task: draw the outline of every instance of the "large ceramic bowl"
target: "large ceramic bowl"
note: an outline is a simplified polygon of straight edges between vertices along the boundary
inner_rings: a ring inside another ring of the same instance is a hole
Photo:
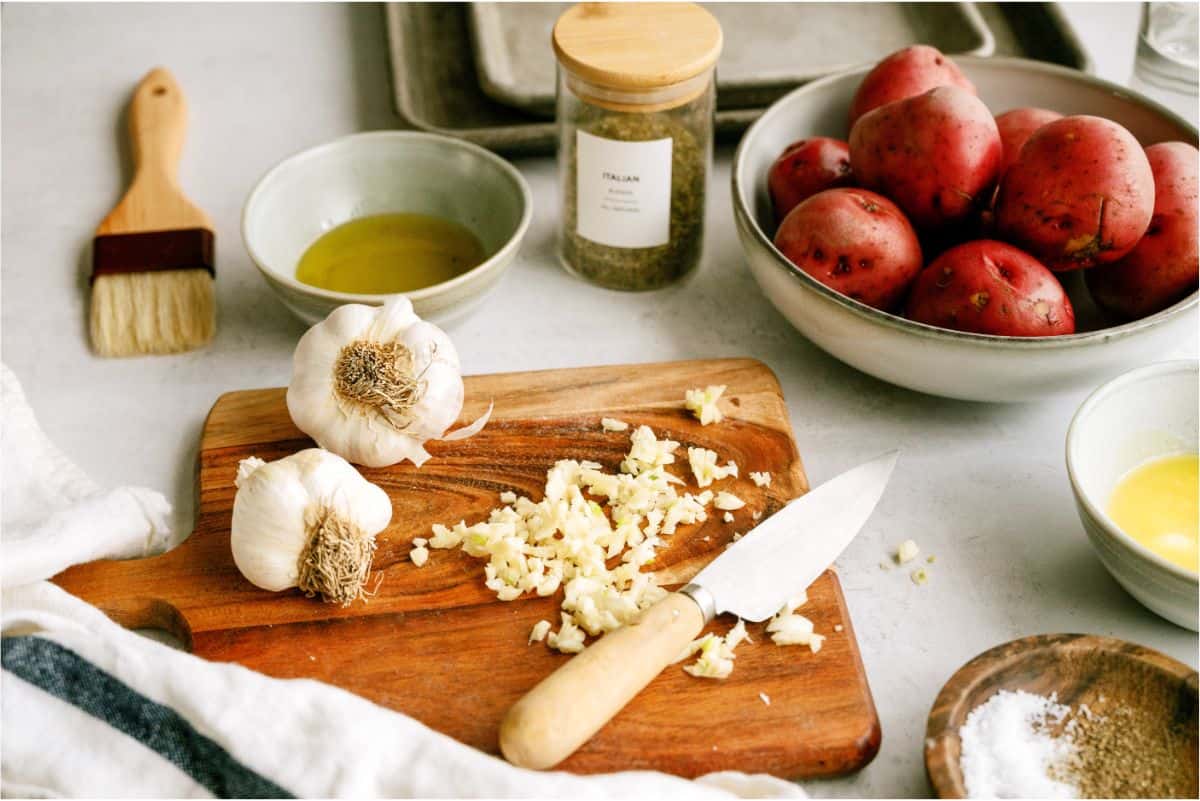
[[[775,103],[744,135],[733,162],[732,189],[736,222],[749,267],[767,297],[801,333],[835,357],[873,376],[912,389],[953,398],[986,401],[1023,401],[1094,386],[1130,368],[1162,357],[1183,342],[1196,339],[1198,298],[1195,293],[1162,312],[1134,322],[1114,326],[1095,309],[1078,273],[1067,274],[1063,280],[1077,310],[1078,334],[1034,339],[961,333],[922,324],[868,307],[828,288],[793,266],[771,243],[775,227],[765,180],[771,163],[789,142],[815,134],[845,138],[848,105],[868,66],[806,84]],[[1117,85],[1059,66],[1017,59],[955,58],[994,114],[1020,106],[1046,107],[1068,114],[1085,113],[1107,117],[1125,126],[1145,145],[1172,139],[1196,143],[1197,130],[1162,106]]]
[[[1080,517],[1087,534],[1105,567],[1130,594],[1155,613],[1186,628],[1197,630],[1200,611],[1200,580],[1197,573],[1183,568],[1154,553],[1123,532],[1104,512],[1116,483],[1132,469],[1150,460],[1177,453],[1196,453],[1200,442],[1200,370],[1196,361],[1183,360],[1158,363],[1129,372],[1100,387],[1079,408],[1067,433],[1066,465]]]
[[[243,209],[242,231],[246,249],[268,284],[291,311],[310,324],[322,319],[337,306],[349,303],[380,305],[392,295],[336,292],[301,283],[294,276],[300,256],[319,236],[331,228],[358,217],[393,212],[422,213],[459,222],[479,237],[487,257],[479,266],[452,279],[424,289],[405,293],[420,316],[443,324],[472,309],[494,287],[515,258],[532,216],[532,202],[528,183],[510,163],[482,148],[459,139],[421,132],[383,131],[347,136],[296,154],[271,169],[254,187]]]

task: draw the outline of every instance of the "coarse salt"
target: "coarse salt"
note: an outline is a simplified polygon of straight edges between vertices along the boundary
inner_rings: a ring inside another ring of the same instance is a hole
[[[1057,703],[1056,694],[1046,697],[1022,691],[1001,690],[971,712],[959,732],[961,743],[960,763],[968,798],[1075,798],[1078,790],[1070,784],[1050,778],[1050,769],[1067,763],[1076,749],[1069,737],[1053,737],[1050,732],[1070,715],[1070,707]]]

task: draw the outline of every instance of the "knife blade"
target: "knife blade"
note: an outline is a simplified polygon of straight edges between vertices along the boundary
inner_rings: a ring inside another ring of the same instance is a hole
[[[892,451],[874,460],[847,471],[791,502],[748,533],[707,566],[681,591],[697,602],[710,618],[718,613],[730,612],[748,621],[759,622],[775,614],[787,601],[805,589],[832,563],[863,527],[881,497],[896,463],[898,452]]]
[[[533,688],[509,710],[501,724],[498,743],[505,758],[522,768],[543,769],[553,767],[583,744],[682,652],[719,611],[729,611],[754,622],[773,615],[828,567],[864,525],[882,495],[898,456],[894,451],[840,475],[788,504],[737,542],[702,571],[686,586],[646,610],[637,621],[604,635]]]

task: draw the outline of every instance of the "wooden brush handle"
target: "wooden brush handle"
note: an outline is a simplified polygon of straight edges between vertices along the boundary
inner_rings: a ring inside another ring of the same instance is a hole
[[[134,178],[121,201],[100,223],[96,232],[98,236],[198,228],[213,229],[213,224],[207,215],[184,196],[177,179],[185,135],[187,108],[183,92],[169,71],[160,67],[152,70],[141,80],[134,93],[128,114],[135,166]]]
[[[646,611],[637,622],[606,634],[545,679],[512,707],[501,723],[499,738],[501,751],[510,763],[524,768],[547,769],[559,763],[582,745],[674,660],[701,631],[706,621],[700,607],[690,597],[674,592]]]
[[[187,112],[186,100],[181,89],[169,71],[160,67],[150,71],[136,88],[130,109],[130,130],[137,173],[135,180],[164,179],[171,184],[175,184],[185,136]]]

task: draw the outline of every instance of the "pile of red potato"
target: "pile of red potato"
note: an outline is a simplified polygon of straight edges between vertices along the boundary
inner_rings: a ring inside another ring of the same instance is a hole
[[[826,285],[867,305],[942,328],[1004,336],[1053,336],[1075,332],[1075,311],[1056,274],[1080,269],[1098,307],[1126,320],[1158,312],[1196,290],[1198,279],[1197,177],[1200,154],[1192,144],[1171,141],[1144,148],[1122,125],[1096,116],[1066,116],[1045,109],[1018,108],[994,117],[957,66],[934,47],[914,46],[888,56],[866,75],[852,101],[848,142],[818,136],[793,143],[771,166],[768,183],[779,224],[774,243],[796,267]]]

